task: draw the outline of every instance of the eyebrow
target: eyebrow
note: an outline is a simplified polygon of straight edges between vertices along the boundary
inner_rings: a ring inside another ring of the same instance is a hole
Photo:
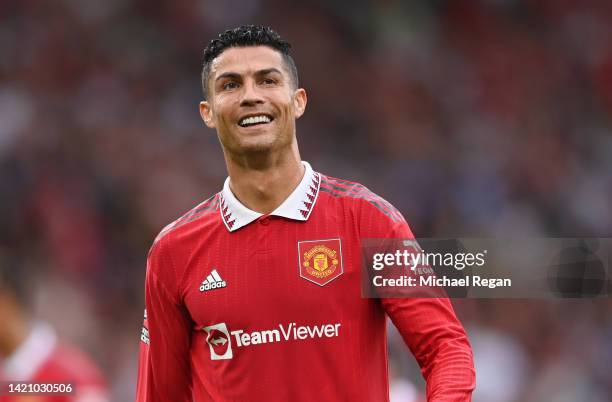
[[[273,73],[277,73],[281,75],[282,75],[281,71],[275,68],[270,68],[266,69],[260,70],[255,73],[256,76],[260,76],[267,75]]]
[[[269,69],[265,69],[259,70],[255,72],[255,76],[264,76],[272,73],[276,73],[282,75],[281,71],[276,68],[267,68]],[[215,80],[216,81],[227,78],[231,78],[233,79],[240,78],[240,74],[233,72],[227,72],[218,76]]]

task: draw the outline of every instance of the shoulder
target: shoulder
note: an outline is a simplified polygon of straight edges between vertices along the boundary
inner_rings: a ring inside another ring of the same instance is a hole
[[[217,193],[196,206],[162,229],[153,242],[149,250],[146,267],[146,282],[153,289],[162,288],[165,293],[174,299],[178,304],[182,296],[182,289],[181,284],[183,279],[188,272],[188,265],[184,262],[191,256],[191,251],[209,239],[216,229],[223,228],[219,212],[220,194]]]
[[[365,186],[359,183],[340,179],[321,174],[321,180],[320,191],[329,196],[340,200],[350,204],[355,208],[359,208],[361,213],[368,215],[383,215],[390,223],[403,222],[404,220],[402,214],[390,203],[380,196],[370,190]]]
[[[150,252],[154,249],[164,240],[166,242],[174,236],[178,235],[182,229],[183,230],[189,227],[198,227],[215,220],[218,216],[217,212],[218,212],[220,201],[220,193],[217,193],[197,205],[163,228],[156,237],[151,248]]]

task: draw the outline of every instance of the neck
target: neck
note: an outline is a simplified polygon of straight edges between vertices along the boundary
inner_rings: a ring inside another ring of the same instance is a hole
[[[226,153],[225,157],[230,178],[230,188],[238,200],[251,210],[264,214],[268,214],[275,210],[293,191],[302,179],[304,172],[297,146],[293,145],[290,152],[276,153],[264,153],[232,157]]]

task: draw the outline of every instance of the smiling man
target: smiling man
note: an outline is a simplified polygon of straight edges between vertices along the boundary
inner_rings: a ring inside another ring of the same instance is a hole
[[[205,100],[200,105],[201,116],[207,126],[216,129],[229,173],[223,189],[162,230],[155,240],[148,257],[145,290],[145,320],[142,336],[137,396],[138,402],[237,401],[389,401],[386,338],[386,315],[391,318],[418,361],[427,382],[427,396],[429,401],[469,401],[474,387],[472,352],[464,331],[447,299],[370,299],[361,297],[361,238],[414,238],[405,220],[391,205],[361,185],[323,175],[301,160],[297,144],[295,120],[305,112],[307,97],[304,89],[299,88],[297,70],[289,52],[290,46],[268,27],[244,26],[223,33],[206,47],[202,79]]]

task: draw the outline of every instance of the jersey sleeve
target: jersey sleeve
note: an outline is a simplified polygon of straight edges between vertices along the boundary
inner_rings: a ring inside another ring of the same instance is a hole
[[[148,256],[145,286],[145,319],[141,337],[136,402],[192,402],[190,353],[191,333],[191,320],[187,311],[180,301],[177,290],[174,267],[165,239],[160,239],[152,248]]]
[[[464,402],[471,401],[472,392],[475,386],[475,372],[471,347],[464,329],[456,316],[449,299],[444,297],[412,298],[383,298],[379,301],[416,359],[427,384],[426,392],[428,401],[443,402]],[[412,232],[403,217],[389,204],[382,200],[394,214],[382,214],[374,208],[370,208],[362,215],[369,233],[361,233],[366,237],[380,237],[398,239],[414,239]]]

